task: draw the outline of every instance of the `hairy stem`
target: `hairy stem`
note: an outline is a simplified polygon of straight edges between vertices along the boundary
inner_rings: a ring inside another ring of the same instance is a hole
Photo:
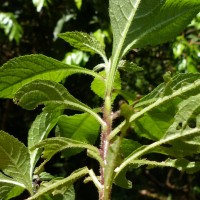
[[[105,198],[105,187],[104,183],[105,177],[105,169],[108,163],[107,162],[107,157],[109,146],[110,145],[109,142],[108,137],[112,130],[112,119],[111,114],[112,110],[111,105],[111,98],[110,96],[106,96],[105,101],[103,115],[104,122],[106,123],[106,127],[105,125],[102,129],[101,138],[101,148],[100,150],[101,156],[104,162],[104,166],[102,166],[100,170],[101,176],[100,181],[102,186],[103,186],[99,194],[99,198],[100,200],[104,200]]]
[[[118,57],[117,57],[108,63],[105,69],[106,71],[106,89],[103,114],[103,119],[106,125],[102,127],[101,140],[101,146],[100,150],[101,156],[104,162],[104,166],[100,168],[100,181],[102,186],[103,186],[99,193],[99,199],[102,200],[110,200],[112,185],[113,182],[111,177],[112,177],[114,172],[114,168],[109,170],[107,170],[111,165],[112,159],[116,159],[114,158],[108,159],[108,152],[110,148],[110,144],[109,136],[112,131],[112,120],[113,122],[112,115],[112,93],[115,76],[117,69],[118,61]],[[107,171],[109,171],[112,173],[107,173]]]

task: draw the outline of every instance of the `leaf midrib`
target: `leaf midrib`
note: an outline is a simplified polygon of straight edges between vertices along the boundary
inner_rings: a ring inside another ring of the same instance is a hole
[[[140,151],[137,152],[133,155],[125,159],[123,163],[118,167],[115,170],[117,174],[116,175],[121,171],[127,166],[134,160],[143,155],[147,152],[149,152],[153,149],[157,147],[170,142],[174,140],[180,139],[180,138],[189,136],[194,135],[200,132],[200,126],[198,129],[197,127],[190,130],[186,130],[186,132],[185,134],[181,133],[176,134],[169,136],[168,136],[164,139],[162,139],[158,141],[151,144]]]
[[[97,73],[94,72],[86,69],[84,68],[85,69],[77,68],[75,70],[75,67],[71,67],[71,69],[64,67],[63,68],[57,69],[52,69],[50,70],[37,73],[35,73],[32,75],[22,80],[22,79],[16,82],[11,84],[11,85],[6,87],[1,90],[0,91],[3,92],[11,89],[11,91],[13,87],[17,85],[19,85],[23,86],[23,83],[29,83],[29,81],[30,79],[30,82],[36,80],[38,75],[38,80],[39,78],[42,79],[39,77],[49,73],[54,72],[54,73],[57,72],[62,71],[60,72],[67,71],[65,72],[70,73],[70,71],[74,71],[74,73],[78,73],[77,72],[85,74],[91,75],[97,78],[102,79],[103,79],[102,76]],[[6,95],[8,96],[1,96],[4,98],[13,98],[9,96],[11,95],[10,94]],[[48,80],[50,79],[46,79],[44,80]],[[5,82],[6,81],[2,82],[5,83]]]
[[[141,1],[142,0],[137,0],[135,8],[134,7],[133,12],[131,12],[128,18],[128,19],[125,20],[129,23],[126,23],[124,30],[122,33],[119,31],[121,36],[122,36],[117,49],[120,49],[116,52],[114,52],[115,54],[114,53],[114,58],[113,60],[117,60],[121,59],[119,58],[123,45],[126,38],[126,36],[128,32],[131,25],[133,19],[136,13],[137,9],[138,8]],[[112,62],[116,63],[114,61]]]
[[[154,29],[156,29],[165,25],[166,24],[170,23],[171,21],[175,20],[182,15],[183,15],[189,11],[187,9],[186,11],[182,11],[182,12],[173,17],[173,16],[169,19],[164,21],[163,23],[163,21],[155,26],[152,27],[138,37],[130,44],[124,49],[124,51],[123,55],[125,55],[130,48],[135,46],[134,45],[135,43],[136,45],[138,41],[139,41],[152,31]]]

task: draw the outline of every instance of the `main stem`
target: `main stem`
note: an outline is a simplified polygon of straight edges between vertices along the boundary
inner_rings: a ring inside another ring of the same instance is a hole
[[[108,141],[108,136],[109,136],[112,130],[112,119],[111,114],[112,110],[111,103],[111,96],[106,96],[104,105],[103,116],[104,121],[106,125],[102,128],[101,139],[101,148],[100,150],[101,156],[104,162],[104,166],[102,166],[100,170],[101,178],[100,180],[102,187],[103,185],[102,189],[99,194],[99,199],[102,200],[107,200],[111,199],[105,196],[110,196],[110,193],[111,191],[108,192],[105,194],[106,189],[105,182],[105,169],[108,164],[107,161],[107,157],[108,151],[110,144],[109,139]]]
[[[115,64],[111,66],[109,62],[109,66],[107,66],[106,81],[106,92],[104,104],[103,113],[103,119],[106,125],[102,127],[101,140],[101,146],[100,150],[101,156],[104,162],[104,166],[101,167],[100,172],[100,180],[102,187],[101,191],[99,191],[99,199],[102,200],[110,200],[112,187],[114,170],[115,165],[114,167],[115,158],[114,157],[111,161],[107,159],[108,153],[110,147],[110,143],[109,136],[112,130],[112,120],[113,122],[112,115],[112,92],[116,69],[117,63],[116,61]]]

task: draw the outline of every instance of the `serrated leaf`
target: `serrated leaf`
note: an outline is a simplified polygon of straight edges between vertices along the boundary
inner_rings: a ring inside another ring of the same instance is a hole
[[[38,115],[33,123],[30,128],[28,134],[28,146],[29,150],[31,148],[36,144],[40,142],[44,139],[46,139],[49,133],[56,124],[58,120],[58,118],[61,114],[62,112],[58,110],[50,112],[46,113],[45,111]],[[38,161],[41,152],[36,149],[34,151],[30,151],[30,156],[31,162],[30,160],[31,167],[30,169],[31,173],[32,173],[36,163]]]
[[[43,141],[38,144],[37,144],[31,149],[39,148],[43,148],[43,150],[42,157],[46,159],[46,161],[41,165],[43,165],[48,161],[57,153],[67,149],[76,148],[81,149],[85,149],[89,150],[92,154],[93,155],[95,155],[95,159],[102,163],[98,148],[95,147],[89,144],[75,140],[70,139],[63,137],[54,137],[56,138],[51,138],[43,140]]]
[[[103,59],[103,60],[107,62],[107,59],[105,53],[105,47],[93,36],[86,33],[76,31],[74,32],[67,32],[59,34],[58,36],[67,42],[72,46],[80,50],[89,52],[94,53],[98,53]]]
[[[144,47],[148,45],[156,45],[161,43],[166,42],[172,39],[183,30],[186,26],[196,15],[199,11],[200,7],[200,3],[199,0],[184,0],[180,1],[168,0],[110,0],[109,3],[111,24],[113,32],[113,36],[114,40],[113,45],[113,51],[112,55],[119,59],[124,55],[132,48],[139,48]]]
[[[199,102],[200,94],[197,94],[199,95],[189,97],[189,98],[181,102],[178,106],[178,111],[175,117],[174,123],[172,124],[166,132],[162,139],[165,140],[172,140],[169,142],[172,146],[169,148],[172,150],[176,153],[177,156],[185,156],[200,153],[200,135],[199,137],[200,129],[200,106]]]
[[[0,98],[13,98],[14,94],[24,85],[38,79],[45,80],[51,80],[57,82],[59,82],[68,76],[76,73],[80,73],[89,74],[95,77],[99,75],[93,71],[76,66],[67,65],[59,61],[49,57],[43,55],[39,55],[35,54],[36,55],[30,55],[18,57],[10,60],[6,63],[0,68]]]
[[[135,160],[129,163],[129,166],[128,166],[118,173],[117,168],[115,171],[117,172],[115,176],[115,184],[123,188],[129,189],[132,188],[132,183],[126,177],[126,173],[132,169],[140,167],[144,165],[147,165],[148,168],[152,168],[159,167],[163,168],[164,167],[172,167],[177,169],[181,171],[184,171],[190,173],[194,173],[200,170],[200,162],[191,162],[185,159],[172,159],[168,158],[167,160],[163,161],[160,162],[147,160],[148,159]]]
[[[63,115],[59,117],[58,124],[57,122],[58,128],[59,136],[69,138],[83,142],[91,144],[94,144],[99,134],[99,130],[100,126],[98,122],[94,119],[94,117],[87,113],[82,113],[84,114],[78,114],[71,116]],[[66,156],[70,156],[72,155],[80,152],[80,150],[70,150],[72,151],[67,151],[63,154]]]
[[[187,99],[189,96],[196,95],[200,92],[199,88],[200,84],[200,74],[198,73],[189,73],[185,74],[181,74],[177,75],[171,79],[173,80],[168,83],[163,83],[159,85],[159,86],[146,96],[139,101],[135,106],[136,108],[140,107],[138,111],[131,116],[129,121],[130,127],[133,122],[138,120],[143,117],[147,113],[153,110],[163,106],[163,109],[166,105],[167,107],[172,103],[176,105],[182,100]],[[116,135],[121,129],[124,125],[126,121],[124,121],[116,127],[112,132],[111,135],[112,137]],[[166,87],[170,87],[170,93],[166,93]],[[144,107],[143,109],[140,108]]]
[[[38,197],[37,200],[75,200],[75,191],[73,185],[69,186],[67,186],[59,187],[59,189],[55,189],[54,191],[47,193],[43,194],[43,195]],[[57,181],[55,178],[55,181],[47,182],[42,182],[40,185],[40,191],[46,187],[48,187],[48,185],[56,182]]]
[[[36,80],[32,82],[23,86],[15,95],[14,99],[15,103],[21,106],[26,109],[30,110],[36,108],[37,106],[42,104],[47,105],[45,109],[49,111],[58,109],[62,110],[66,108],[69,109],[73,109],[87,112],[91,114],[95,119],[101,123],[103,123],[103,122],[98,114],[97,114],[89,107],[78,100],[70,94],[64,86],[58,83],[52,81],[44,80]]]
[[[26,147],[14,137],[0,130],[0,169],[3,173],[3,175],[0,171],[0,183],[3,183],[12,184],[15,186],[19,186],[26,189],[31,193],[32,193],[32,184],[30,170],[30,156]]]
[[[106,82],[104,81],[106,81],[105,76],[106,78],[106,74],[105,71],[102,71],[98,73],[103,77],[105,78],[103,79],[99,79],[95,78],[91,85],[91,88],[94,93],[100,97],[103,98],[105,97]],[[121,88],[121,81],[119,72],[117,72],[115,78],[115,80],[113,86],[113,92],[112,99],[114,102],[114,100],[118,94],[117,93]]]
[[[59,189],[65,187],[66,189],[71,187],[74,182],[78,179],[88,174],[88,170],[87,167],[86,167],[79,169],[75,171],[69,176],[68,177],[57,181],[53,180],[45,184],[45,187],[41,187],[36,194],[35,194],[26,200],[37,200],[44,195],[48,193],[51,193],[57,189]]]
[[[147,146],[143,146],[136,150],[128,156],[116,170],[117,174],[120,173],[128,167],[130,163],[132,163],[139,158],[144,155],[155,151],[155,153],[164,153],[167,155],[172,155],[176,158],[183,158],[186,156],[191,156],[195,154],[200,154],[200,135],[199,137],[200,129],[200,104],[199,102],[200,94],[198,94],[181,101],[178,105],[178,110],[174,118],[174,121],[166,131],[165,135],[159,140]],[[199,170],[199,163],[197,163],[195,169],[195,163],[191,164],[188,164],[188,168],[189,166],[193,166],[193,171]],[[162,149],[162,145],[167,143],[170,147],[163,147],[166,149]],[[187,165],[185,166],[183,162],[183,167],[187,167]],[[124,171],[122,175],[125,175]],[[159,152],[158,149],[162,150]]]
[[[141,107],[146,106],[146,107],[137,113],[136,113],[131,117],[130,122],[131,122],[143,115],[145,113],[155,108],[156,107],[166,104],[170,104],[170,101],[174,100],[178,102],[182,99],[187,99],[189,96],[198,94],[199,93],[200,79],[200,74],[198,73],[188,73],[186,74],[180,74],[174,77],[170,83],[167,87],[170,87],[172,91],[171,92],[170,94],[165,94],[164,96],[164,92],[166,88],[166,84],[164,83],[161,84],[154,90],[149,94],[140,100],[138,104],[135,105],[135,107]]]
[[[200,73],[193,74],[189,73],[187,74],[180,74],[174,77],[169,82],[160,84],[157,88],[150,93],[139,101],[140,102],[134,106],[137,107],[146,107],[131,117],[130,122],[134,121],[135,130],[139,135],[143,136],[152,140],[157,140],[162,138],[166,131],[170,126],[174,119],[175,114],[178,109],[178,104],[183,100],[188,98],[189,96],[199,94],[199,86],[198,86],[200,78]]]

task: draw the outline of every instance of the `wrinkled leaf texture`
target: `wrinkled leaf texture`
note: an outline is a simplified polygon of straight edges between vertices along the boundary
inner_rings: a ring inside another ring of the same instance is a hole
[[[16,186],[26,189],[31,193],[32,193],[32,184],[30,170],[30,158],[28,150],[24,145],[24,144],[19,141],[14,137],[2,131],[0,131],[0,181],[1,191],[5,191],[6,193],[6,189],[9,189],[9,193]]]
[[[200,0],[181,0],[183,1],[166,0],[110,0],[109,8],[111,23],[113,34],[113,51],[112,55],[120,58],[128,52],[132,48],[139,48],[144,47],[148,45],[156,45],[171,40],[184,29],[187,24],[196,16],[199,11],[200,7]]]
[[[98,74],[90,70],[76,66],[68,65],[61,62],[52,58],[42,55],[34,54],[36,55],[28,55],[14,58],[10,60],[6,63],[0,68],[0,98],[13,98],[16,91],[26,84],[38,79],[43,80],[49,80],[53,81],[58,82],[62,81],[66,77],[75,73],[80,73],[92,75],[92,76],[102,78]]]

